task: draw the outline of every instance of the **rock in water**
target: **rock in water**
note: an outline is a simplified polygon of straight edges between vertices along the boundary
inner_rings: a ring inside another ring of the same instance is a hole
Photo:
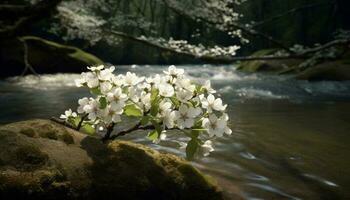
[[[105,145],[97,138],[85,135],[48,120],[29,120],[0,126],[0,199],[125,199],[190,199],[194,200],[205,199],[222,199],[222,193],[213,179],[201,173],[184,160],[176,156],[159,152],[140,144],[124,141],[113,141]]]

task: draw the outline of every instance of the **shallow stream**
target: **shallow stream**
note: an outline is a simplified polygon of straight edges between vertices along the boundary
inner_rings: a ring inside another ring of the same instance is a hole
[[[350,123],[350,82],[311,82],[295,80],[288,76],[250,75],[239,73],[231,66],[190,65],[181,67],[186,69],[189,75],[197,79],[210,79],[224,100],[229,105],[228,109],[233,135],[215,140],[215,151],[209,157],[198,157],[193,164],[216,178],[228,197],[233,198],[238,190],[248,200],[269,199],[350,199]],[[74,74],[59,74],[55,75],[44,75],[40,77],[30,76],[0,80],[0,124],[34,118],[49,118],[53,116],[58,116],[67,108],[76,108],[76,103],[79,98],[89,95],[88,91],[74,87],[73,80],[80,75]],[[186,140],[176,135],[169,134],[168,139],[160,144],[152,144],[145,138],[144,133],[139,132],[122,138],[146,144],[159,150],[173,153],[184,157],[184,152],[180,151],[177,143],[173,143],[171,139]],[[129,70],[141,75],[161,73],[164,67],[160,66],[134,66],[118,66],[117,73],[124,73]]]

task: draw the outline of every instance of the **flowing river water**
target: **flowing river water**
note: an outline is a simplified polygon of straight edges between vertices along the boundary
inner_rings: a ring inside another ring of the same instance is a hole
[[[193,164],[205,172],[216,178],[228,198],[233,199],[238,192],[247,200],[269,199],[350,199],[350,119],[350,82],[315,82],[299,81],[287,76],[255,75],[250,75],[239,73],[231,66],[192,65],[190,66],[179,66],[185,69],[190,76],[196,79],[211,79],[214,87],[228,105],[232,135],[221,138],[215,140],[215,151],[207,157],[198,156]],[[49,118],[53,116],[58,116],[68,108],[76,108],[77,100],[84,96],[89,96],[89,92],[84,89],[74,87],[74,79],[80,76],[76,74],[58,74],[56,75],[44,75],[40,77],[30,76],[0,80],[0,124],[34,118]],[[137,132],[121,138],[145,144],[159,150],[185,156],[174,139],[182,141],[187,139],[170,133],[165,141],[158,144],[151,144],[142,132]],[[124,73],[129,70],[141,75],[148,75],[162,72],[165,68],[161,66],[134,66],[117,67],[117,73]]]

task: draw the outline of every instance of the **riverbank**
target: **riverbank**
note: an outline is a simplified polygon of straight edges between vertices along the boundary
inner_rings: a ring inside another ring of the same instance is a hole
[[[246,61],[240,63],[237,69],[240,71],[250,73],[255,73],[259,72],[275,74],[289,74],[293,75],[296,79],[314,81],[322,81],[326,80],[335,81],[343,81],[350,80],[350,51],[348,51],[343,53],[343,55],[334,60],[326,60],[310,66],[304,67],[299,66],[307,60],[295,58],[279,60],[264,60]],[[279,50],[277,49],[264,49],[256,52],[251,55],[255,57],[272,55]]]

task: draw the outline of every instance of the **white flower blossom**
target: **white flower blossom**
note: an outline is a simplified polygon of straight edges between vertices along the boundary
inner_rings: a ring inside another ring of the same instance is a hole
[[[179,149],[183,151],[185,151],[187,146],[187,143],[180,141],[178,143],[179,145]]]
[[[210,153],[214,151],[213,144],[211,140],[207,140],[207,142],[206,140],[202,146],[201,144],[203,155],[205,156],[209,156]]]
[[[113,66],[111,67],[100,71],[98,76],[100,80],[105,80],[103,81],[111,80],[113,76],[113,72],[115,69],[115,67]]]
[[[175,125],[176,115],[175,111],[170,110],[172,109],[168,109],[164,111],[163,112],[163,122],[164,126],[170,129],[174,127]]]
[[[176,82],[177,87],[189,91],[193,93],[195,91],[196,87],[194,84],[192,84],[190,79],[186,79],[186,78],[184,79],[180,79],[180,80]]]
[[[77,87],[82,87],[85,83],[90,88],[95,88],[99,86],[99,82],[98,77],[95,73],[91,72],[83,72],[80,79],[76,79],[75,82],[75,83]]]
[[[85,111],[84,112],[84,107],[89,104],[89,99],[86,97],[83,98],[78,100],[79,107],[77,108],[77,112],[80,113],[84,113]]]
[[[157,74],[153,77],[146,78],[146,82],[152,85],[159,85],[162,81],[162,79],[160,75],[158,74]]]
[[[138,77],[135,73],[127,72],[125,76],[124,77],[124,84],[127,86],[133,86],[143,81],[144,79],[144,77]]]
[[[158,139],[157,139],[152,142],[156,144],[160,143],[160,142],[165,140],[167,136],[166,133],[166,131],[162,131]]]
[[[137,102],[139,102],[141,95],[140,96],[141,92],[139,89],[138,89],[134,87],[130,87],[128,90],[128,98],[132,101],[136,103]]]
[[[99,71],[104,69],[104,65],[100,65],[98,66],[94,67],[96,66],[88,67],[87,67],[89,70],[94,71]]]
[[[151,95],[150,93],[142,92],[141,97],[141,101],[142,105],[146,112],[147,111],[151,108]]]
[[[115,88],[115,89],[107,94],[107,100],[116,106],[124,107],[125,103],[128,98],[127,95],[122,92],[121,88]]]
[[[88,113],[88,118],[93,121],[96,120],[98,114],[100,110],[99,107],[100,106],[98,101],[94,99],[90,99],[89,103],[83,108],[86,113]]]
[[[182,69],[177,69],[174,65],[170,65],[172,66],[169,66],[167,71],[162,71],[167,75],[177,77],[182,75],[184,74],[184,70]]]
[[[73,110],[69,109],[70,110],[66,110],[64,115],[63,113],[60,117],[62,119],[66,119],[66,120],[70,118],[71,117],[77,117],[77,113],[71,111]]]
[[[213,94],[216,93],[216,89],[215,91],[211,86],[211,84],[210,80],[206,80],[204,85],[201,87],[204,89],[209,93]]]
[[[160,102],[159,105],[159,113],[163,116],[164,116],[163,112],[167,110],[171,109],[172,105],[169,101],[164,101],[164,100]]]
[[[87,72],[86,74],[85,72],[85,76],[84,78],[86,82],[88,87],[91,88],[95,88],[99,86],[99,80],[96,74],[91,72]]]
[[[181,89],[177,91],[176,94],[177,99],[181,102],[185,103],[189,101],[193,96],[193,92],[187,90]]]
[[[204,118],[202,122],[202,127],[206,129],[207,129],[209,136],[212,137],[215,135],[215,136],[222,137],[224,132],[227,125],[227,122],[223,119],[218,119],[216,115],[214,114],[210,114],[208,118]]]
[[[215,99],[214,95],[211,94],[210,93],[206,99],[203,94],[199,96],[201,101],[202,107],[206,109],[207,109],[208,113],[212,113],[213,110],[220,111],[225,111],[227,105],[223,105],[222,102],[221,98],[219,98]]]
[[[226,135],[231,135],[232,134],[232,130],[227,126],[227,122],[229,119],[229,115],[228,117],[227,113],[223,113],[223,115],[218,119],[225,121],[226,123],[225,122],[224,133],[228,134]]]
[[[105,121],[103,122],[109,123],[113,122],[116,123],[121,121],[121,117],[120,117],[123,112],[123,107],[116,105],[109,105],[103,110],[99,113],[103,119]]]
[[[84,73],[81,74],[82,78],[78,79],[75,80],[75,85],[78,87],[84,87],[82,86],[86,83],[85,76],[86,73],[82,72]]]
[[[162,76],[158,74],[147,78],[138,76],[134,73],[128,72],[124,75],[114,75],[115,67],[106,68],[102,65],[95,67],[88,67],[90,71],[81,73],[81,78],[76,80],[76,85],[79,87],[86,86],[95,97],[88,98],[86,97],[79,99],[77,111],[82,119],[84,119],[84,125],[88,124],[99,133],[106,129],[97,130],[93,127],[109,127],[114,124],[121,122],[123,116],[131,116],[139,119],[139,123],[151,124],[161,132],[158,138],[154,140],[154,135],[149,137],[156,142],[166,139],[165,131],[169,129],[194,129],[199,132],[206,131],[209,135],[201,134],[196,138],[191,138],[199,141],[194,145],[198,145],[205,156],[209,156],[210,152],[214,151],[212,142],[208,139],[203,143],[204,139],[215,136],[220,137],[224,134],[230,135],[232,131],[228,126],[229,117],[224,111],[228,105],[224,105],[221,99],[214,96],[215,91],[208,80],[204,84],[200,85],[201,90],[196,90],[197,86],[189,79],[186,76],[183,69],[178,69],[174,66],[170,66]],[[66,120],[72,117],[78,117],[78,114],[69,109],[59,117]],[[157,96],[154,96],[156,90],[159,90]],[[182,148],[187,148],[184,142]],[[220,117],[215,116],[221,113]],[[135,105],[130,107],[125,105]]]
[[[175,111],[176,121],[178,128],[182,129],[186,128],[190,128],[194,125],[195,119],[201,112],[200,108],[198,108],[188,107],[187,105],[183,104],[181,104],[178,111]]]
[[[100,85],[100,90],[102,94],[107,94],[112,88],[112,84],[109,82],[101,82]]]
[[[113,84],[114,84],[119,87],[124,85],[124,75],[121,75],[121,74],[117,76],[113,76],[111,79]]]
[[[174,95],[174,89],[172,85],[165,83],[163,84],[161,84],[158,86],[159,92],[160,95],[166,97],[170,97]]]

